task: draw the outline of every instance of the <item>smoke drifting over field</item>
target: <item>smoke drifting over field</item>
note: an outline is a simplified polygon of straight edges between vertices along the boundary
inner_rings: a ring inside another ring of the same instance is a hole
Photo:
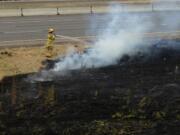
[[[113,13],[121,10],[121,7],[114,4],[111,7],[112,14],[108,14],[107,17],[109,21],[104,23],[107,25],[103,31],[97,32],[99,34],[97,42],[95,42],[91,49],[88,50],[87,53],[81,54],[71,54],[60,60],[55,66],[54,71],[65,71],[84,68],[96,68],[116,64],[121,57],[126,54],[130,56],[138,52],[147,50],[148,43],[143,43],[142,38],[143,40],[144,33],[151,32],[153,28],[155,31],[157,27],[163,27],[169,31],[176,30],[179,26],[180,22],[180,18],[177,18],[177,13],[175,12],[167,16],[166,13],[161,12],[151,16],[147,15],[143,15],[140,13],[123,13],[119,14]]]
[[[77,54],[72,54],[66,57],[55,65],[54,71],[61,71],[74,69],[87,68],[107,66],[109,65],[116,64],[119,59],[125,54],[132,55],[144,47],[141,46],[143,34],[141,33],[147,32],[151,27],[151,20],[147,20],[147,18],[136,14],[136,15],[126,13],[125,15],[111,14],[107,15],[108,19],[109,17],[109,22],[106,28],[103,32],[99,33],[99,36],[97,42],[87,51],[88,52],[81,55]],[[113,5],[112,9],[115,10],[119,10],[120,7],[116,6],[115,8]]]
[[[144,33],[153,32],[158,33],[162,31],[168,32],[175,31],[180,27],[180,19],[178,15],[179,12],[168,12],[164,11],[162,12],[136,13],[130,13],[126,12],[120,13],[114,13],[120,10],[121,12],[121,7],[113,4],[111,7],[111,14],[107,14],[106,17],[105,25],[104,29],[100,31],[96,31],[98,34],[97,41],[93,44],[91,48],[86,51],[87,52],[82,54],[74,53],[69,53],[74,51],[69,49],[68,51],[68,55],[63,58],[59,58],[58,62],[55,65],[53,69],[47,70],[43,70],[40,74],[35,77],[35,80],[39,80],[43,81],[48,79],[50,80],[58,75],[62,76],[67,75],[69,70],[77,70],[87,68],[96,68],[108,66],[117,64],[122,57],[122,56],[127,55],[132,56],[138,52],[148,53],[147,57],[151,55],[149,48],[154,42],[149,43],[143,41]],[[178,48],[176,47],[178,46],[173,43],[168,44],[172,47]],[[97,24],[93,24],[91,25],[97,26]],[[159,42],[160,38],[156,42]]]

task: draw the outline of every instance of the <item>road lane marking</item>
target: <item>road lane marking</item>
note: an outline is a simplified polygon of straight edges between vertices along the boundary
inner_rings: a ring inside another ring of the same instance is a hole
[[[3,21],[1,22],[0,20],[0,23],[38,23],[42,21],[18,21],[20,22],[16,21],[9,21],[5,22],[7,21]]]
[[[161,32],[150,32],[142,33],[143,34],[147,35],[156,34],[165,34],[176,33],[180,33],[180,29],[179,31],[173,31]],[[141,34],[141,33],[140,33],[140,34]]]
[[[180,34],[180,31],[171,31],[169,32],[156,32],[142,33],[137,33],[138,34],[150,35],[155,34]],[[17,40],[5,41],[1,41],[0,44],[2,43],[6,43],[10,42],[8,43],[15,42],[23,42],[38,41],[44,41],[47,39],[43,38],[45,39],[38,39],[24,40]],[[94,38],[99,36],[79,36],[81,37],[71,37],[74,38],[78,39],[79,38],[79,39],[83,38],[81,39],[86,38]],[[64,36],[60,35],[60,36],[65,37],[70,37],[68,36]],[[58,38],[57,36],[57,39],[61,39],[63,38]],[[137,34],[135,33],[133,33],[133,34]]]
[[[7,23],[11,24],[16,23],[38,23],[46,21],[47,22],[59,22],[61,20],[29,20],[31,21],[26,20],[24,21],[9,21],[5,22],[7,21],[3,21],[1,22],[0,20],[0,23]]]
[[[11,23],[16,23],[14,22],[3,22],[5,21],[1,22],[0,23],[6,23],[4,24]]]
[[[6,34],[15,34],[28,33],[35,33],[42,32],[42,30],[36,30],[32,31],[17,31],[5,32],[2,33]]]
[[[34,30],[30,31],[17,31],[5,32],[2,33],[6,34],[14,34],[27,33],[34,33],[43,32],[43,30]],[[136,34],[143,34],[147,35],[152,34],[163,34],[176,33],[180,33],[180,31],[169,31],[165,32],[154,32],[140,33],[133,33]],[[61,34],[61,36],[62,36],[62,35]]]
[[[38,41],[44,41],[47,39],[43,38],[45,39],[38,39],[24,40],[18,40],[4,41],[0,42],[1,43],[5,43],[18,42],[25,42]],[[78,41],[78,38],[92,38],[96,36],[83,36],[81,37],[71,37],[75,39],[77,38]],[[57,39],[62,39],[63,37],[67,37],[71,38],[68,36],[64,36],[60,37],[57,37]],[[60,36],[60,35],[59,34],[59,36]]]
[[[42,41],[46,39],[33,39],[31,40],[16,40],[8,41],[4,41],[0,42],[1,43],[16,42],[24,42],[37,41]]]
[[[38,23],[42,21],[20,21],[22,22],[18,22],[21,23]]]

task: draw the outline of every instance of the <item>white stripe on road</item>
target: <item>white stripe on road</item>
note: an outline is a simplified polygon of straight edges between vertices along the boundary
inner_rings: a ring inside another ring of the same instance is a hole
[[[3,22],[5,21],[1,22],[0,23],[6,23],[4,24],[11,23],[16,23],[14,22]]]
[[[14,31],[8,32],[4,32],[4,34],[15,34],[28,33],[36,33],[44,31],[42,30],[34,30],[30,31]],[[147,35],[152,34],[165,34],[176,33],[180,33],[180,31],[170,31],[166,32],[156,32],[142,33],[132,33],[135,34],[143,34]],[[63,37],[62,34],[61,37]]]
[[[17,42],[23,42],[38,41],[43,41],[47,39],[32,39],[30,40],[17,40],[5,41],[1,41],[0,43],[4,43]],[[180,34],[180,31],[173,31],[169,32],[156,32],[142,33],[140,33],[146,35],[157,34]],[[72,38],[77,39],[80,38],[78,39],[85,38],[94,38],[97,36],[81,36],[79,37],[72,37]],[[64,37],[68,37],[70,36],[66,36],[58,35],[58,36],[63,38]],[[132,33],[135,34],[137,33]],[[139,32],[138,34],[140,34]]]
[[[57,22],[61,20],[40,20],[42,21],[38,20],[33,20],[27,21],[29,20],[25,21],[6,21],[8,22],[4,21],[0,21],[0,23],[5,23],[3,24],[10,23],[8,24],[17,23],[39,23],[44,21],[49,22]]]
[[[175,34],[179,33],[180,35],[180,31],[169,31],[165,32],[153,32],[141,33],[146,35],[157,34]]]
[[[4,41],[0,42],[1,43],[5,43],[18,42],[25,42],[38,41],[44,41],[47,39],[34,39],[30,40],[16,40],[8,41]],[[78,38],[93,38],[96,36],[84,36],[80,37],[72,37],[73,39],[77,39],[78,41]],[[60,38],[61,37],[57,37],[57,39],[62,39],[63,37],[67,37],[71,38],[68,36],[57,35],[62,37]]]
[[[0,42],[0,43],[4,43],[17,42],[24,42],[37,41],[44,41],[46,39],[33,39],[31,40],[17,40],[5,41]]]
[[[0,20],[0,23],[10,23],[8,24],[15,23],[38,23],[42,21],[19,21],[21,22],[13,21],[9,21],[7,22],[3,21],[1,22]]]
[[[42,32],[42,30],[36,30],[32,31],[14,31],[8,32],[4,32],[4,34],[15,34],[28,33],[35,33]]]

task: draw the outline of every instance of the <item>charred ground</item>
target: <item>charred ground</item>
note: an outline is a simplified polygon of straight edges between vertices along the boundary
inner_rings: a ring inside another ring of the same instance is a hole
[[[1,83],[1,96],[0,133],[5,134],[51,134],[80,135],[124,135],[128,134],[141,135],[152,135],[156,134],[171,135],[178,135],[180,131],[180,76],[179,72],[180,62],[180,53],[179,42],[161,42],[149,48],[149,55],[140,52],[137,54],[131,57],[127,55],[119,60],[119,64],[111,66],[95,69],[84,69],[76,71],[72,71],[66,76],[56,77],[53,81],[37,82],[29,82],[27,75],[5,78]],[[52,67],[54,62],[51,62],[48,67]]]

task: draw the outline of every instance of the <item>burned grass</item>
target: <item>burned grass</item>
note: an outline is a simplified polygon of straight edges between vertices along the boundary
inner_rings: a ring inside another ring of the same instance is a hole
[[[39,82],[34,82],[28,81],[27,75],[12,77],[4,79],[1,83],[1,91],[5,93],[1,97],[1,103],[0,126],[2,133],[7,134],[40,134],[81,135],[127,135],[131,134],[138,135],[152,135],[157,134],[174,135],[178,135],[180,131],[179,127],[180,125],[180,75],[179,71],[180,61],[180,49],[162,48],[156,48],[151,50],[151,57],[147,57],[143,54],[134,56],[131,58],[127,56],[119,61],[119,64],[102,68],[77,70],[69,72],[68,76],[60,76],[51,81]]]

